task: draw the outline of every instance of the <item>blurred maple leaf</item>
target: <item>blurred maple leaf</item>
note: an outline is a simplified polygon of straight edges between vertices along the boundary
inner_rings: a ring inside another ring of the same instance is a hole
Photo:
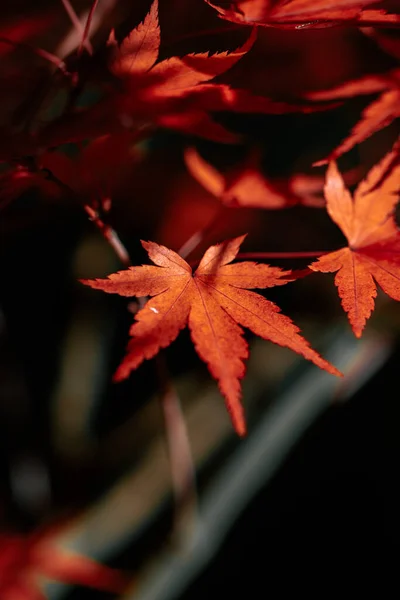
[[[101,207],[104,202],[112,199],[113,193],[124,177],[132,171],[139,160],[140,152],[134,145],[136,138],[134,133],[128,131],[113,135],[105,135],[90,141],[75,158],[70,158],[60,152],[47,152],[38,157],[38,164],[41,169],[47,169],[61,182],[70,188],[86,202]]]
[[[121,185],[125,177],[131,174],[139,160],[139,150],[133,146],[136,136],[133,132],[123,132],[115,135],[104,135],[89,142],[78,155],[72,158],[59,151],[45,152],[36,158],[36,163],[32,159],[32,164],[20,165],[0,175],[0,209],[4,207],[27,191],[37,188],[45,198],[58,198],[68,191],[73,192],[82,202],[100,210],[109,210],[114,191]]]
[[[121,573],[98,563],[86,556],[80,555],[61,548],[57,543],[54,529],[36,532],[26,537],[14,535],[0,535],[0,596],[2,600],[47,600],[41,588],[43,577],[65,583],[87,586],[116,593],[122,591],[126,586],[127,582]]]
[[[385,156],[380,163],[373,167],[366,177],[358,186],[352,199],[334,162],[329,163],[325,191],[328,212],[333,221],[338,225],[348,240],[348,247],[326,254],[310,265],[311,270],[327,273],[337,271],[335,281],[343,307],[347,314],[355,335],[360,338],[364,327],[374,308],[374,299],[377,294],[376,281],[387,295],[396,300],[400,300],[400,233],[394,218],[394,209],[398,202],[400,190],[400,165],[395,166],[389,172],[396,154],[396,149]]]
[[[187,168],[194,178],[208,191],[228,206],[235,206],[272,209],[279,209],[286,208],[300,204],[307,206],[320,207],[325,205],[324,199],[317,194],[322,192],[324,180],[322,176],[317,176],[297,174],[292,176],[288,179],[269,179],[262,174],[259,150],[252,151],[246,161],[237,168],[225,175],[220,172],[214,167],[202,158],[194,148],[188,148],[184,155]]]
[[[0,27],[0,56],[3,60],[9,54],[13,53],[17,47],[22,47],[29,48],[27,41],[40,35],[48,30],[55,23],[55,13],[50,11],[45,14],[32,14],[26,17],[22,20],[19,18],[3,22]]]
[[[83,280],[82,283],[103,291],[130,297],[154,296],[136,315],[136,321],[130,329],[131,339],[127,348],[127,352],[114,377],[116,381],[123,380],[146,359],[154,357],[159,351],[172,343],[187,324],[197,353],[206,362],[212,376],[217,379],[221,392],[225,398],[236,431],[241,435],[245,434],[245,422],[240,398],[241,392],[240,380],[245,374],[244,360],[248,355],[248,345],[242,336],[243,332],[239,324],[249,329],[259,336],[291,349],[333,374],[340,374],[335,367],[321,357],[299,333],[297,326],[286,316],[282,315],[276,305],[259,295],[244,288],[264,288],[287,284],[290,279],[290,271],[253,262],[244,262],[232,265],[245,235],[211,247],[207,250],[194,274],[190,266],[181,256],[169,249],[152,242],[141,242],[156,266],[133,267],[111,275],[107,279]]]
[[[337,158],[385,127],[389,126],[396,118],[400,117],[400,69],[395,69],[384,75],[369,75],[345,83],[332,89],[308,93],[306,97],[311,100],[323,101],[349,98],[362,95],[369,95],[378,92],[382,92],[377,99],[367,106],[363,111],[360,119],[343,142],[324,159],[314,164],[320,165]]]
[[[259,25],[267,27],[275,27],[289,29],[299,29],[329,27],[344,23],[355,24],[359,26],[393,24],[400,24],[400,15],[389,13],[382,8],[372,10],[364,8],[371,4],[383,4],[374,0],[243,0],[215,3],[210,0],[204,0],[211,6],[217,10],[221,18],[240,24],[249,25]]]

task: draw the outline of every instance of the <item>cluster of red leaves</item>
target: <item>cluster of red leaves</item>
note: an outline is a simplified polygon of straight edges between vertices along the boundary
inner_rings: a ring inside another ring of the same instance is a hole
[[[84,281],[92,287],[125,296],[154,296],[136,316],[126,356],[116,372],[115,380],[124,379],[146,359],[150,359],[174,340],[182,328],[188,324],[196,350],[218,382],[238,434],[245,433],[245,423],[240,398],[240,380],[244,374],[243,359],[247,357],[248,349],[239,325],[243,325],[261,337],[290,348],[332,373],[338,374],[337,370],[312,350],[289,319],[281,314],[276,306],[261,296],[249,292],[245,288],[265,288],[286,283],[291,280],[291,272],[247,261],[233,266],[229,264],[237,255],[242,238],[237,238],[208,249],[194,274],[189,264],[173,251],[151,242],[142,243],[156,266],[133,267],[102,280]],[[373,299],[376,295],[375,279],[392,298],[400,299],[400,293],[396,273],[396,246],[399,235],[392,215],[399,188],[399,167],[394,167],[385,179],[385,172],[395,159],[395,150],[375,167],[357,190],[353,202],[334,163],[329,167],[325,189],[328,213],[341,228],[349,240],[349,248],[325,256],[310,266],[313,271],[339,271],[336,281],[342,301],[355,334],[359,336],[373,308]],[[194,149],[188,149],[185,156],[187,166],[196,179],[224,203],[277,209],[300,203],[320,206],[322,202],[304,188],[296,193],[296,176],[282,187],[268,183],[255,162],[253,155],[237,174],[227,178],[202,159]],[[157,9],[154,4],[145,22],[120,46],[113,64],[114,72],[128,77],[128,84],[133,73],[163,73],[152,92],[157,95],[169,90],[178,72],[183,89],[196,62],[199,66],[206,57],[163,61],[154,67],[158,52],[159,38],[154,27]],[[277,24],[286,19],[310,17],[309,3],[295,1],[272,7],[267,3],[244,2],[243,6],[275,19]],[[344,11],[343,18],[360,20],[365,13],[359,1]],[[326,8],[313,4],[313,20],[319,20],[324,12],[326,22],[337,18],[338,11],[329,12]],[[374,17],[386,18],[386,13],[379,11],[374,11]],[[215,61],[209,60],[209,69],[215,74]],[[220,62],[227,61],[229,55],[217,56]],[[231,59],[249,49],[237,51]],[[316,182],[311,180],[309,184],[312,189]],[[174,75],[168,79],[169,68]],[[201,83],[196,74],[196,84]]]
[[[105,50],[108,79],[102,100],[84,109],[69,107],[65,113],[44,125],[31,127],[6,151],[31,156],[30,163],[21,164],[3,175],[3,201],[7,202],[30,185],[37,185],[44,193],[68,192],[90,207],[87,211],[96,218],[96,211],[107,210],[119,173],[136,161],[133,145],[157,125],[223,142],[234,142],[237,137],[212,119],[215,111],[274,113],[319,110],[318,102],[378,92],[383,94],[368,107],[349,136],[328,158],[336,158],[394,119],[399,113],[398,68],[386,75],[364,77],[330,90],[307,94],[309,104],[278,102],[220,82],[216,79],[231,68],[252,49],[258,29],[253,26],[246,41],[234,51],[193,53],[160,59],[161,36],[158,12],[158,0],[154,0],[144,20],[119,44],[114,29],[110,32]],[[136,316],[126,356],[116,374],[117,381],[123,379],[145,359],[151,358],[175,339],[182,328],[188,324],[197,351],[219,383],[237,431],[244,434],[245,423],[240,401],[240,380],[244,374],[243,360],[248,352],[239,323],[262,337],[290,348],[332,373],[338,372],[310,348],[295,326],[275,305],[245,288],[265,288],[295,280],[292,272],[251,262],[229,265],[238,252],[242,237],[208,249],[193,276],[190,265],[174,251],[150,242],[144,245],[156,266],[131,268],[105,280],[87,281],[92,287],[127,296],[154,296]],[[352,201],[334,162],[329,165],[323,198],[323,177],[299,173],[284,180],[269,180],[263,175],[258,153],[254,150],[239,167],[225,175],[204,160],[194,148],[186,149],[185,160],[188,170],[203,187],[228,206],[279,209],[297,205],[323,207],[326,201],[328,213],[348,239],[350,247],[325,256],[309,266],[312,271],[338,271],[336,281],[342,301],[355,334],[359,336],[372,310],[376,289],[374,279],[393,298],[400,299],[396,275],[397,228],[393,216],[399,185],[399,168],[396,164],[397,145],[359,186]],[[307,0],[251,0],[214,4],[206,0],[221,17],[236,23],[295,29],[327,27],[345,22],[360,25],[400,24],[400,15],[371,0],[344,0],[311,2]],[[74,161],[62,152],[37,150],[67,142],[80,142],[91,140]]]
[[[245,432],[245,423],[240,398],[239,380],[244,376],[243,360],[248,354],[247,343],[242,339],[239,324],[251,330],[258,336],[294,350],[330,373],[339,374],[336,369],[312,350],[289,318],[280,314],[277,306],[261,296],[245,290],[249,288],[266,288],[285,284],[296,278],[295,274],[278,268],[252,262],[243,262],[233,265],[228,264],[237,256],[243,236],[208,248],[194,274],[189,264],[176,253],[169,249],[151,242],[141,242],[156,266],[133,267],[112,275],[108,279],[85,280],[86,284],[109,293],[132,297],[154,296],[136,316],[136,321],[129,332],[132,338],[128,345],[127,354],[115,374],[115,381],[123,380],[146,359],[150,359],[175,339],[182,328],[188,325],[194,345],[199,355],[207,364],[211,373],[217,379],[236,429],[242,436]],[[355,335],[359,337],[373,309],[377,292],[375,280],[392,299],[400,300],[400,233],[394,221],[394,208],[397,203],[400,189],[400,164],[390,169],[396,156],[394,150],[374,167],[358,187],[353,200],[334,162],[330,164],[324,189],[329,215],[347,237],[349,246],[338,251],[329,253],[310,265],[312,271],[331,272],[338,271],[335,282]]]
[[[215,119],[215,112],[271,114],[304,113],[327,110],[354,97],[377,94],[343,142],[318,164],[329,163],[325,177],[297,172],[286,178],[269,178],[263,172],[259,151],[251,149],[244,161],[234,169],[220,169],[204,159],[192,145],[183,153],[186,166],[193,178],[225,206],[280,210],[298,205],[325,209],[347,239],[349,245],[312,261],[307,272],[336,272],[335,282],[354,334],[359,338],[373,310],[378,285],[394,300],[400,300],[400,236],[394,215],[400,192],[399,142],[370,171],[351,196],[334,160],[400,117],[400,70],[397,66],[385,73],[367,73],[327,90],[299,91],[296,98],[275,99],[223,79],[251,52],[257,40],[258,26],[295,31],[344,25],[359,27],[395,59],[400,57],[399,38],[375,28],[400,28],[400,15],[393,3],[373,0],[275,0],[201,1],[206,11],[234,24],[236,34],[243,32],[242,42],[235,50],[175,53],[164,57],[158,0],[154,0],[141,23],[120,40],[117,28],[108,30],[98,53],[81,61],[84,47],[91,48],[87,38],[90,20],[73,56],[63,59],[26,43],[42,26],[46,29],[54,17],[29,23],[31,27],[6,27],[1,31],[0,56],[8,59],[16,47],[34,51],[35,57],[51,64],[50,78],[30,102],[27,98],[1,127],[0,158],[6,166],[0,177],[0,207],[4,207],[33,186],[54,199],[64,194],[81,204],[114,247],[116,239],[98,215],[107,213],[120,181],[141,162],[137,143],[162,128],[223,143],[236,143],[241,137]],[[187,325],[196,351],[218,383],[237,432],[243,436],[246,430],[240,382],[244,376],[248,345],[243,336],[243,326],[258,336],[294,351],[333,375],[341,373],[312,349],[295,324],[275,304],[253,290],[285,285],[296,280],[297,272],[250,261],[234,263],[245,235],[208,247],[195,270],[179,253],[154,242],[141,242],[154,265],[133,266],[102,279],[82,281],[93,288],[123,296],[149,298],[135,316],[126,353],[115,375],[116,382],[128,377],[132,370],[173,342]],[[37,584],[41,576],[118,591],[122,585],[119,576],[84,557],[74,557],[57,550],[49,538],[36,535],[31,538],[0,538],[0,593],[5,600],[38,600],[44,597]],[[101,98],[82,108],[77,101],[85,86],[95,85]],[[49,108],[61,89],[65,97],[65,107],[53,111]],[[62,147],[66,143],[76,144],[77,156],[71,159]],[[7,77],[17,80],[20,75],[11,63]],[[13,95],[4,104],[12,106]]]

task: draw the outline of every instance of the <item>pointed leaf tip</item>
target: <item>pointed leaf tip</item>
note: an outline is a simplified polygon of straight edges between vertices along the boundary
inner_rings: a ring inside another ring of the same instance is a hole
[[[335,163],[331,162],[327,172],[327,181],[325,187],[328,214],[341,230],[347,239],[348,246],[322,256],[309,266],[312,270],[327,273],[336,273],[335,282],[341,302],[355,336],[360,339],[365,326],[373,311],[377,294],[377,284],[388,295],[395,300],[400,300],[400,267],[398,259],[400,244],[400,233],[395,221],[394,210],[399,198],[400,165],[393,165],[396,147],[396,143],[394,149],[372,168],[364,179],[358,186],[353,197],[347,189]]]
[[[258,294],[247,289],[264,288],[282,284],[282,269],[250,262],[232,264],[247,233],[211,247],[206,251],[194,276],[189,266],[176,252],[152,242],[141,242],[156,266],[135,267],[109,276],[108,280],[102,280],[99,286],[105,291],[127,295],[148,295],[152,297],[136,315],[136,319],[130,330],[131,337],[127,347],[127,353],[114,375],[114,382],[123,380],[146,359],[150,359],[173,342],[184,327],[188,326],[196,351],[218,383],[236,432],[242,437],[247,434],[243,407],[241,401],[241,380],[245,374],[245,361],[248,356],[248,345],[244,337],[242,327],[246,327],[262,338],[287,347],[303,356],[321,368],[335,375],[341,375],[339,371],[312,349],[291,320],[282,314],[277,306]]]

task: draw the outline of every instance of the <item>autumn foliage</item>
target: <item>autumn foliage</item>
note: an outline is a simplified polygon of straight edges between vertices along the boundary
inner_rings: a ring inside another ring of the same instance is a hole
[[[242,436],[245,432],[245,422],[240,400],[240,380],[244,375],[243,359],[248,356],[248,348],[239,325],[245,326],[259,336],[296,351],[322,368],[333,374],[339,374],[335,368],[319,356],[299,334],[299,330],[288,317],[281,315],[276,305],[245,288],[265,288],[287,283],[290,273],[278,268],[247,261],[233,265],[229,264],[235,259],[244,237],[234,239],[208,249],[193,275],[190,265],[174,252],[158,244],[142,242],[144,247],[157,267],[150,266],[134,267],[110,276],[108,280],[83,281],[93,288],[126,296],[154,296],[136,316],[136,322],[129,331],[132,339],[128,346],[127,354],[114,376],[116,381],[126,378],[143,360],[151,358],[161,349],[169,345],[177,336],[180,330],[188,324],[193,342],[199,355],[208,365],[210,372],[217,380],[236,429]]]
[[[126,350],[113,376],[114,383],[124,381],[145,361],[161,355],[187,326],[195,351],[217,383],[235,429],[241,437],[247,432],[241,389],[253,335],[293,351],[334,376],[343,375],[314,349],[291,319],[269,297],[269,288],[303,285],[323,277],[317,273],[335,273],[334,284],[354,335],[360,338],[373,311],[379,287],[391,299],[400,301],[400,235],[395,215],[400,193],[400,149],[398,121],[400,114],[400,14],[398,2],[366,0],[175,0],[144,0],[140,2],[84,2],[86,12],[80,17],[69,1],[44,11],[45,2],[29,15],[15,14],[0,27],[0,47],[2,92],[0,100],[0,206],[5,239],[13,239],[16,211],[24,222],[24,198],[33,195],[39,213],[67,207],[78,221],[83,213],[111,248],[120,266],[111,271],[106,267],[79,275],[82,283],[94,289],[129,298],[132,318]],[[120,593],[126,581],[119,573],[88,558],[53,548],[52,533],[0,537],[0,598],[6,600],[40,600],[46,597],[38,581],[41,576]],[[295,247],[311,213],[318,212],[323,225],[309,233],[311,248]],[[262,233],[263,218],[283,213],[275,238]],[[323,231],[345,236],[346,242],[330,248]],[[153,240],[141,242],[152,264],[142,264],[140,242],[142,238]],[[284,266],[266,264],[278,259],[280,249]],[[67,12],[74,23],[66,34]],[[329,122],[340,123],[338,133]],[[289,158],[281,159],[282,147]]]

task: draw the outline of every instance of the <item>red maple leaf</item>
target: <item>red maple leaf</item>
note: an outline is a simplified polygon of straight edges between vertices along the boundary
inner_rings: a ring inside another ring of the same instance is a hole
[[[324,179],[319,176],[296,174],[286,180],[269,179],[263,175],[261,169],[259,152],[255,151],[250,154],[247,160],[236,169],[226,175],[222,173],[202,158],[194,148],[188,148],[184,155],[186,166],[195,179],[208,191],[226,205],[270,209],[281,209],[301,204],[305,206],[320,207],[325,205],[324,199],[318,196],[318,192],[322,192]]]
[[[307,94],[308,99],[321,101],[341,99],[381,92],[378,98],[364,109],[359,120],[345,139],[327,158],[317,162],[316,166],[337,158],[385,127],[391,124],[395,119],[400,117],[400,69],[395,69],[384,75],[369,75],[345,83],[333,89],[314,92]]]
[[[36,532],[26,537],[14,535],[0,535],[0,596],[2,600],[47,600],[42,590],[42,579],[46,578],[65,583],[87,586],[116,593],[123,591],[127,583],[124,577],[117,571],[96,562],[88,557],[61,548],[56,539],[53,530]]]
[[[188,54],[182,57],[173,56],[158,62],[160,43],[160,30],[158,18],[158,0],[154,0],[149,13],[141,24],[118,46],[113,31],[108,42],[110,55],[109,68],[115,80],[117,90],[93,107],[73,113],[56,120],[38,134],[37,143],[45,147],[83,139],[128,128],[138,129],[149,124],[176,130],[221,142],[234,142],[239,138],[214,120],[210,113],[224,111],[243,113],[260,113],[281,114],[289,112],[313,112],[321,108],[312,104],[290,104],[255,95],[244,89],[236,89],[225,83],[216,83],[215,78],[225,73],[239,61],[252,47],[256,38],[255,27],[245,43],[235,50],[212,54],[208,52]]]
[[[328,212],[333,221],[338,225],[348,240],[348,246],[337,251],[326,254],[310,265],[311,270],[323,272],[336,272],[335,281],[343,307],[347,314],[355,335],[359,338],[374,308],[374,300],[377,294],[376,282],[392,299],[400,300],[400,233],[394,220],[394,209],[398,201],[400,189],[400,165],[395,166],[387,173],[392,166],[395,155],[394,151],[385,156],[381,162],[371,169],[367,176],[358,186],[352,199],[334,162],[330,163],[327,173],[325,191]]]
[[[291,349],[333,374],[339,375],[338,370],[312,349],[291,320],[280,313],[276,305],[246,288],[266,288],[287,283],[290,278],[290,271],[284,271],[279,268],[252,262],[228,264],[234,260],[245,235],[211,247],[207,250],[194,274],[188,263],[172,250],[152,242],[141,242],[156,266],[146,266],[134,267],[111,275],[106,279],[86,280],[82,282],[96,289],[125,296],[153,296],[137,314],[136,319],[130,330],[131,339],[127,348],[127,352],[114,377],[116,381],[123,380],[146,359],[151,358],[174,341],[182,329],[188,325],[197,353],[206,362],[211,374],[218,382],[220,390],[225,398],[235,428],[240,435],[245,434],[245,422],[240,398],[241,392],[240,380],[245,374],[244,360],[248,355],[248,346],[242,335],[241,325],[249,329],[259,336]]]
[[[376,0],[242,0],[227,2],[219,2],[215,3],[210,0],[204,0],[211,6],[217,10],[221,18],[240,24],[295,29],[331,27],[342,23],[353,24],[360,26],[392,24],[400,24],[400,15],[389,13],[382,8],[374,9],[365,9],[369,4],[382,4]]]
[[[105,135],[90,141],[83,149],[77,157],[71,158],[60,152],[47,152],[39,156],[37,161],[40,168],[49,170],[58,180],[69,187],[87,202],[101,206],[104,200],[108,200],[112,198],[114,192],[124,175],[132,171],[139,158],[139,151],[134,146],[135,134],[128,131],[113,135]]]
[[[109,208],[115,190],[121,183],[123,177],[131,173],[139,157],[139,152],[133,145],[136,135],[130,132],[124,132],[114,135],[104,135],[89,142],[78,155],[72,158],[59,151],[41,153],[32,164],[14,167],[0,176],[0,209],[4,207],[27,191],[37,188],[45,198],[57,198],[67,191],[71,192],[85,203],[97,209]]]

